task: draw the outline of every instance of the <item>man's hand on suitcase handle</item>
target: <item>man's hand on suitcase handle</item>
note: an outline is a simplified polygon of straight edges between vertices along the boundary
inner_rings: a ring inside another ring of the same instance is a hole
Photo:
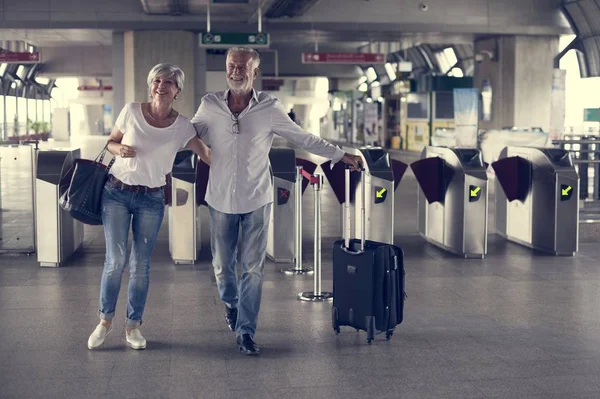
[[[359,171],[363,169],[362,160],[363,159],[359,156],[347,153],[345,153],[342,159],[342,160],[351,171]]]

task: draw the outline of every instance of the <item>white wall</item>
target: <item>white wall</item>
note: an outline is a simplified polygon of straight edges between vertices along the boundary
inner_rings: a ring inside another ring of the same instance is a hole
[[[206,92],[214,92],[221,91],[227,89],[226,76],[225,71],[206,71]]]

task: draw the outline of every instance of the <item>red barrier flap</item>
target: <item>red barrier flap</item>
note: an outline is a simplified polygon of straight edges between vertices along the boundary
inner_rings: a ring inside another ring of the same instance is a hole
[[[312,175],[303,169],[302,170],[301,172],[304,178],[309,181],[310,184],[315,184],[319,182],[319,179],[316,177]]]
[[[408,164],[402,162],[394,159],[391,159],[391,166],[394,178],[394,190],[396,190],[400,182],[408,167]]]
[[[171,198],[172,184],[172,174],[170,173],[166,175],[166,184],[164,190],[164,194],[165,200],[164,202],[165,206],[170,206],[172,202]]]
[[[531,164],[527,159],[517,156],[500,159],[492,163],[492,167],[501,186],[508,200],[512,201],[516,200],[525,201],[529,192],[531,184]]]
[[[318,166],[314,163],[310,161],[300,158],[296,158],[296,165],[298,166],[302,166],[303,170],[305,170],[311,175],[313,175],[317,167]],[[309,181],[303,178],[302,183],[302,192],[303,194],[309,184]]]
[[[454,170],[440,157],[430,157],[414,162],[410,165],[421,188],[429,204],[439,202],[443,203],[448,185],[454,174]]]
[[[331,161],[327,161],[320,165],[339,203],[341,204],[345,203],[345,164],[342,162],[337,162],[331,169]],[[351,172],[350,175],[350,195],[353,196],[356,187],[360,179],[360,173]]]
[[[209,177],[210,166],[205,163],[199,158],[196,168],[196,201],[198,206],[202,205],[209,206],[205,200],[205,199]]]

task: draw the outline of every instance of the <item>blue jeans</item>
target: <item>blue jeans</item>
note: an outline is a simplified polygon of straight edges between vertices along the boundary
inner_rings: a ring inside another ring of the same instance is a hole
[[[235,330],[237,335],[246,334],[254,335],[256,331],[262,291],[264,264],[266,253],[267,237],[270,214],[271,204],[267,204],[255,211],[244,214],[228,214],[222,213],[209,206],[210,218],[211,246],[214,271],[220,297],[229,308],[238,308],[237,322]],[[241,225],[241,245],[240,249],[241,277],[238,282],[236,266],[239,230]]]
[[[106,243],[106,254],[100,289],[99,314],[100,319],[111,320],[114,316],[123,273],[127,260],[129,229],[131,223],[133,235],[133,240],[129,262],[129,279],[127,317],[126,328],[135,328],[141,325],[149,287],[149,267],[150,259],[164,215],[164,194],[163,190],[146,193],[137,193],[118,189],[111,182],[107,182],[104,188],[102,199],[102,217]]]

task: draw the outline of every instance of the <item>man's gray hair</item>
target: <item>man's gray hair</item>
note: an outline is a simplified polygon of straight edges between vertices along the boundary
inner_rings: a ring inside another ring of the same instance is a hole
[[[173,78],[178,89],[183,90],[185,78],[184,72],[177,66],[172,64],[166,63],[161,63],[154,66],[151,70],[148,75],[147,80],[148,87],[151,87],[153,80],[157,77],[162,76],[168,78]]]
[[[254,68],[258,68],[260,64],[260,56],[258,52],[254,49],[250,47],[242,46],[238,46],[240,47],[232,47],[227,50],[226,54],[226,58],[228,58],[230,54],[234,53],[239,54],[245,54],[250,56],[254,63]]]

